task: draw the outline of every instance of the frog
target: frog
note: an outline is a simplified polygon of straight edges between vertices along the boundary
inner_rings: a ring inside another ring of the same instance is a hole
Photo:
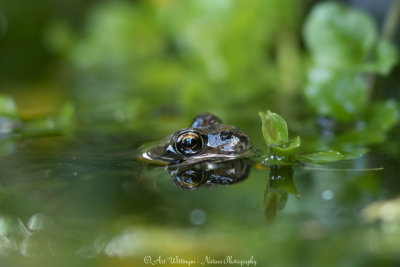
[[[224,125],[220,118],[210,113],[203,113],[196,116],[188,128],[184,128],[167,137],[161,143],[142,154],[142,159],[160,162],[172,165],[177,164],[191,164],[209,160],[213,160],[234,159],[245,155],[252,150],[252,143],[249,136],[243,131],[232,125]]]

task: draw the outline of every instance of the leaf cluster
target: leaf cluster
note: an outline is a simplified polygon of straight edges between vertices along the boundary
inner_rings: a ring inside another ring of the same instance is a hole
[[[331,117],[341,122],[364,121],[371,129],[377,120],[377,116],[372,116],[370,111],[371,77],[377,75],[387,75],[398,61],[398,52],[392,41],[379,36],[376,24],[370,15],[366,13],[335,2],[323,2],[314,7],[306,20],[303,30],[303,36],[312,58],[312,64],[308,72],[307,82],[304,92],[309,105],[320,115]],[[377,130],[384,132],[397,121],[397,108],[395,103],[382,101],[373,103],[373,110],[380,115],[378,120],[383,119],[385,126]]]

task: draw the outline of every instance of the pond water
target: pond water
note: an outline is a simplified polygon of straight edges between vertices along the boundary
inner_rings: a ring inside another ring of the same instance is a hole
[[[400,245],[398,222],[399,207],[393,204],[388,217],[375,201],[394,198],[400,191],[398,180],[399,166],[395,158],[398,141],[388,141],[374,148],[366,155],[358,159],[320,166],[297,166],[292,169],[275,170],[253,166],[248,176],[231,185],[204,185],[195,190],[185,190],[175,184],[164,167],[149,165],[137,160],[138,149],[148,138],[140,134],[77,134],[73,137],[54,136],[4,141],[0,161],[0,250],[2,266],[153,266],[199,266],[204,265],[261,266],[325,266],[328,258],[332,265],[366,266],[397,262]]]

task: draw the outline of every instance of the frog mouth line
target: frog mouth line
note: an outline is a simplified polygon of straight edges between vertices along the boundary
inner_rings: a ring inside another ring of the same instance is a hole
[[[202,155],[195,155],[188,158],[181,162],[177,163],[173,163],[170,158],[161,156],[153,157],[150,152],[146,152],[141,154],[140,158],[145,161],[151,163],[149,162],[159,165],[179,166],[183,166],[195,164],[200,163],[207,161],[220,162],[234,159],[243,158],[249,158],[253,157],[257,155],[257,150],[251,149],[239,154],[217,154],[217,153]]]

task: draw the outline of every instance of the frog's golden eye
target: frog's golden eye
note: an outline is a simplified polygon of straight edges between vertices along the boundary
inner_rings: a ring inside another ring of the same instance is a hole
[[[180,135],[179,135],[175,144],[176,150],[177,151],[182,154],[187,155],[192,155],[197,153],[200,152],[203,147],[204,144],[203,139],[200,135],[195,132],[185,132]]]

